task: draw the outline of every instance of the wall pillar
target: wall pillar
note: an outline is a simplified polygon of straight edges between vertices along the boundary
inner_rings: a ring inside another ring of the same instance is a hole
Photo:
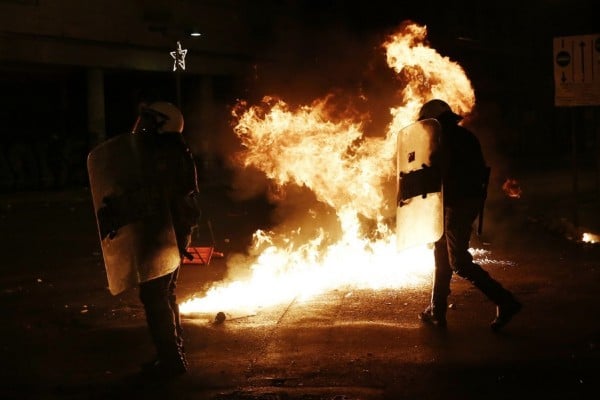
[[[106,140],[105,104],[104,93],[104,74],[102,70],[98,68],[89,69],[87,73],[87,91],[88,95],[87,99],[88,129],[90,148],[94,147],[98,144]]]

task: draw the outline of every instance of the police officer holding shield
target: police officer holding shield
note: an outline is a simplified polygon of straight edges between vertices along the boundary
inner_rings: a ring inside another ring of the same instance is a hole
[[[479,141],[473,133],[458,124],[462,117],[454,113],[446,102],[436,99],[424,103],[419,114],[419,120],[434,119],[441,124],[441,144],[436,163],[441,175],[443,195],[443,235],[434,245],[435,271],[430,305],[418,317],[425,323],[440,327],[446,327],[447,299],[450,293],[450,282],[453,273],[468,280],[496,305],[496,317],[491,324],[492,331],[497,331],[504,327],[521,309],[522,305],[511,293],[495,280],[479,265],[473,262],[472,255],[468,252],[473,223],[482,210],[482,206],[486,193],[489,170],[486,166]]]
[[[184,351],[182,330],[175,290],[182,257],[188,256],[186,249],[199,216],[194,197],[198,192],[196,168],[191,153],[182,136],[184,121],[180,110],[169,102],[155,102],[141,107],[131,134],[120,135],[101,144],[88,154],[88,172],[110,292],[115,295],[131,287],[139,287],[139,297],[144,307],[148,329],[156,350],[156,357],[142,366],[142,374],[151,378],[166,379],[184,374],[188,370]]]

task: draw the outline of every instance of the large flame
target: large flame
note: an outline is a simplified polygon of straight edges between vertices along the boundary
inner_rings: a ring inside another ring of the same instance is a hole
[[[264,97],[262,104],[252,106],[240,101],[234,112],[237,123],[234,129],[245,150],[236,157],[241,166],[254,168],[263,172],[272,184],[278,201],[285,202],[290,196],[308,192],[315,201],[305,206],[305,218],[269,232],[257,231],[248,256],[238,255],[227,260],[231,270],[244,270],[249,272],[245,278],[234,277],[210,288],[201,296],[187,300],[180,307],[182,314],[221,312],[255,312],[258,308],[306,298],[325,291],[340,288],[405,288],[429,284],[433,263],[432,251],[425,246],[400,253],[396,250],[395,225],[395,168],[397,131],[413,122],[422,104],[432,98],[443,98],[459,113],[468,113],[474,105],[474,92],[463,68],[426,45],[426,28],[413,23],[406,23],[383,44],[388,64],[398,75],[402,102],[390,110],[392,121],[380,137],[365,137],[362,121],[333,114],[330,104],[335,98],[328,96],[303,106],[293,107],[275,96]]]

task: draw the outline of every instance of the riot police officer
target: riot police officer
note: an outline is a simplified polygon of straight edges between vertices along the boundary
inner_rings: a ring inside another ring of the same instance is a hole
[[[138,286],[140,299],[144,307],[148,329],[156,350],[156,358],[142,366],[142,374],[155,378],[170,378],[186,373],[187,365],[183,344],[183,334],[175,291],[182,258],[189,255],[186,251],[190,241],[192,230],[197,223],[199,214],[194,197],[198,191],[196,167],[191,153],[183,138],[184,119],[179,109],[169,102],[154,102],[140,108],[139,114],[131,133],[116,136],[97,146],[88,156],[88,171],[110,292],[114,295]]]
[[[155,102],[141,108],[139,116],[132,130],[134,135],[144,135],[154,142],[156,178],[165,191],[173,223],[177,244],[181,257],[188,256],[186,249],[190,241],[192,229],[196,224],[198,216],[193,197],[198,191],[196,170],[192,155],[182,136],[184,124],[183,117],[178,108],[167,102]],[[187,367],[183,344],[183,333],[175,291],[180,267],[167,274],[139,284],[139,297],[144,306],[148,327],[157,352],[157,358],[143,365],[143,374],[160,377],[169,377],[186,373]]]
[[[521,309],[522,305],[511,293],[495,280],[479,265],[473,262],[473,257],[468,250],[473,224],[480,212],[485,198],[489,171],[486,166],[479,141],[472,132],[457,123],[463,118],[454,113],[446,102],[439,99],[435,99],[424,103],[419,114],[419,120],[436,119],[441,125],[441,142],[437,165],[440,170],[443,190],[444,228],[442,236],[434,245],[435,270],[430,305],[418,316],[423,322],[440,327],[446,327],[447,299],[450,293],[450,282],[453,273],[468,280],[493,302],[496,304],[496,317],[491,324],[492,330],[497,331],[506,325]]]

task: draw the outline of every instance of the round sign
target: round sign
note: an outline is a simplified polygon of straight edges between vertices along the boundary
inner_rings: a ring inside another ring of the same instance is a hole
[[[568,65],[571,61],[571,57],[569,53],[565,51],[560,51],[556,56],[556,61],[559,66],[564,67]]]

